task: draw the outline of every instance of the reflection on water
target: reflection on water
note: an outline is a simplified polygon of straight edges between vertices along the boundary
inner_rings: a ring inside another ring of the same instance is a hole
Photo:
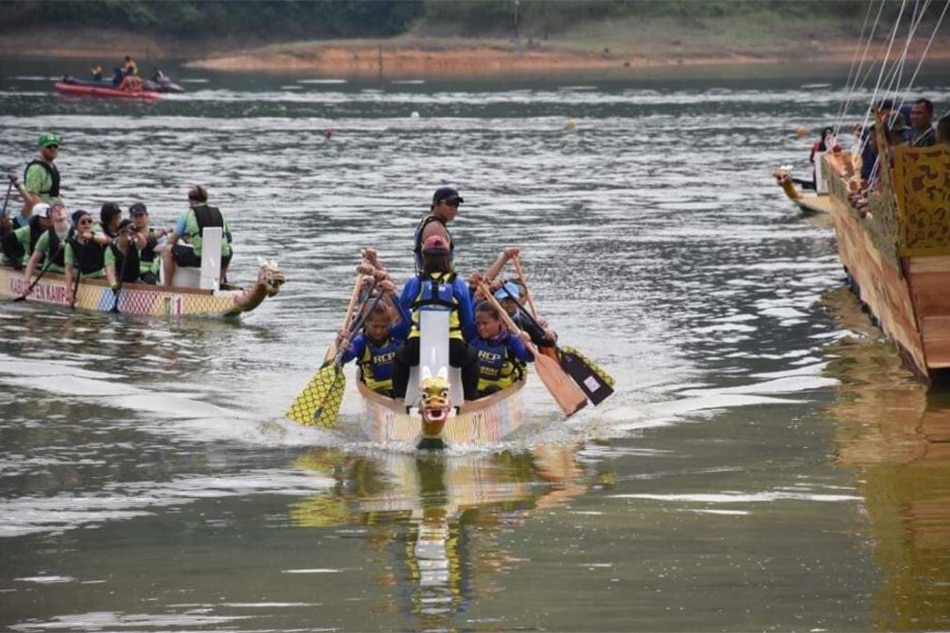
[[[293,503],[289,511],[293,525],[308,528],[366,526],[362,537],[375,554],[374,585],[388,596],[376,609],[380,613],[403,613],[418,616],[420,630],[440,630],[458,625],[452,621],[474,601],[488,599],[501,588],[493,581],[493,576],[507,573],[519,560],[503,546],[498,535],[523,522],[532,511],[555,507],[586,491],[592,485],[610,483],[610,472],[586,472],[575,461],[576,446],[546,446],[524,454],[456,455],[438,453],[413,455],[385,454],[366,456],[315,448],[296,460],[297,465],[335,480],[333,488]]]
[[[901,363],[894,346],[882,338],[879,330],[872,328],[853,297],[842,290],[825,298],[827,303],[844,324],[860,336],[839,340],[829,351],[838,356],[827,368],[827,373],[840,380],[838,397],[828,411],[837,421],[838,464],[857,472],[876,560],[884,575],[883,584],[873,597],[873,614],[879,631],[947,629],[950,625],[950,392],[938,389],[929,391],[915,382]]]

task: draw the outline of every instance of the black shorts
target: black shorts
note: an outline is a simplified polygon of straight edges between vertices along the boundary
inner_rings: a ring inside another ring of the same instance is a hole
[[[182,267],[192,267],[201,268],[201,256],[196,255],[191,247],[175,244],[172,248],[172,256],[177,266]],[[222,267],[226,267],[230,261],[233,253],[222,257]]]

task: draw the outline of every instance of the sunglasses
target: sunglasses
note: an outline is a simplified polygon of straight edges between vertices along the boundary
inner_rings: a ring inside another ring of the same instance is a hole
[[[60,146],[56,145],[48,145],[44,147],[46,148],[44,149],[51,149],[58,150]]]
[[[80,225],[90,225],[94,222],[90,219],[85,219],[83,220],[79,220],[78,223]]]
[[[451,200],[453,201],[446,200],[442,200],[441,203],[447,206],[454,207],[459,207],[461,201],[457,200]]]

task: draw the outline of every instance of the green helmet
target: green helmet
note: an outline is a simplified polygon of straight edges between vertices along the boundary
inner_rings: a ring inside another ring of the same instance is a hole
[[[61,139],[57,134],[45,132],[47,133],[43,133],[39,136],[38,145],[41,147],[45,147],[53,145],[61,145]]]

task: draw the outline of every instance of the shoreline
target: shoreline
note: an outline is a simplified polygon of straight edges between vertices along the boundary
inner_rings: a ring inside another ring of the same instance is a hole
[[[669,31],[644,38],[638,33],[623,41],[598,41],[596,45],[610,44],[594,52],[590,40],[565,40],[552,41],[404,37],[382,40],[332,40],[267,44],[263,42],[222,38],[198,41],[163,39],[158,36],[117,31],[33,29],[0,38],[0,57],[13,58],[45,57],[92,60],[131,54],[138,59],[161,60],[184,60],[185,68],[229,72],[312,72],[338,77],[468,77],[575,74],[580,72],[627,71],[688,67],[780,67],[819,63],[850,64],[860,47],[857,38],[837,37],[810,38],[807,42],[791,37],[760,42],[743,42],[690,38],[689,32],[674,40]],[[935,42],[927,56],[928,62],[950,62],[950,42]],[[908,62],[916,63],[923,53],[924,43],[915,41],[908,52]],[[40,52],[33,43],[37,41],[55,42]]]

